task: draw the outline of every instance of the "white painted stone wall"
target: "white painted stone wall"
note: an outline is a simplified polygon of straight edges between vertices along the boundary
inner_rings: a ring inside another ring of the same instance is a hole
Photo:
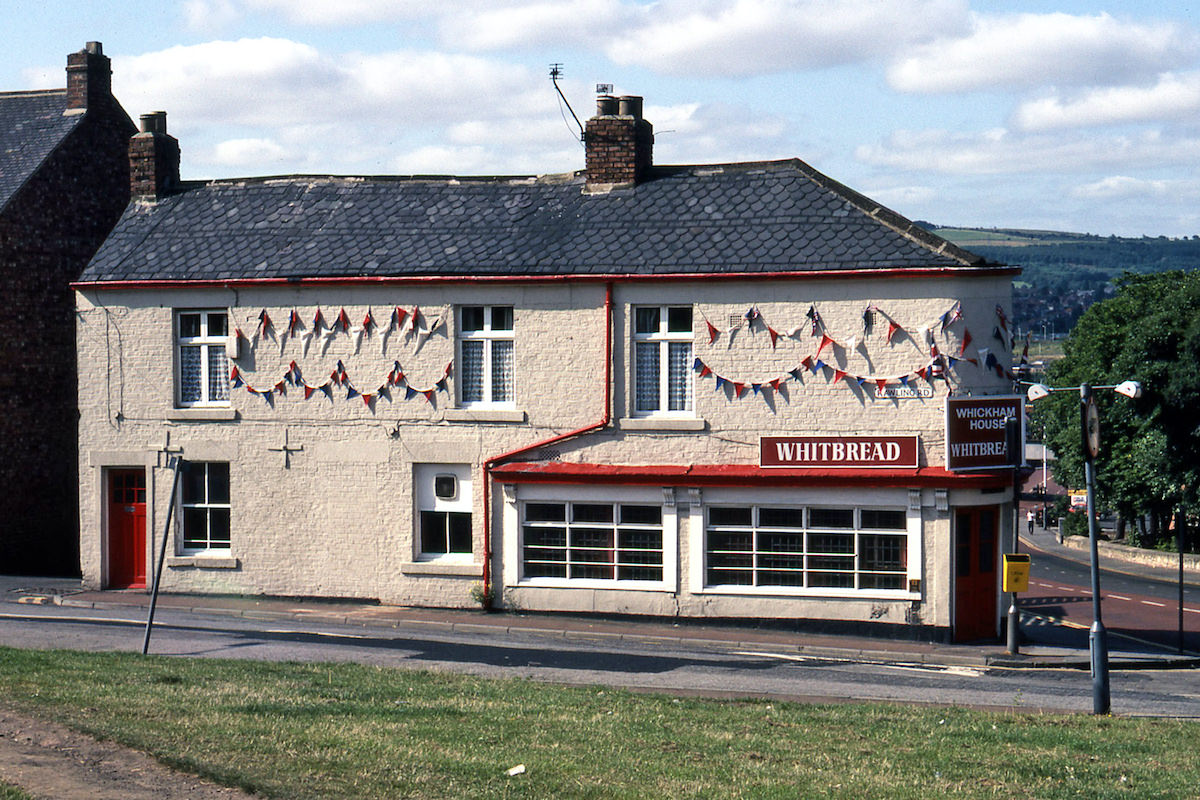
[[[166,454],[180,452],[187,460],[229,460],[232,486],[232,549],[225,561],[180,557],[172,546],[164,579],[164,590],[376,598],[390,604],[470,606],[469,590],[482,577],[484,460],[600,421],[604,410],[605,285],[599,282],[475,283],[324,286],[247,286],[234,289],[88,290],[79,293],[81,565],[86,584],[103,587],[107,579],[103,484],[106,467],[147,466],[151,485],[147,550],[161,534],[171,485]],[[805,312],[814,304],[834,341],[820,359],[853,375],[900,376],[927,365],[930,352],[922,331],[931,325],[940,352],[956,356],[965,330],[974,338],[964,357],[988,347],[1008,366],[1008,350],[992,337],[996,304],[1011,308],[1007,276],[918,278],[818,278],[777,281],[712,280],[620,283],[613,290],[612,423],[606,431],[552,446],[562,460],[606,464],[757,464],[760,435],[901,433],[920,435],[923,465],[942,465],[946,393],[998,394],[1012,391],[1009,381],[962,360],[926,399],[875,400],[872,387],[832,381],[832,370],[795,380],[789,375],[822,341],[810,334]],[[340,359],[357,391],[375,393],[396,361],[416,388],[432,388],[454,358],[455,307],[479,304],[513,305],[517,413],[470,412],[456,407],[453,377],[431,403],[398,390],[368,406],[336,386],[331,401],[318,392],[306,401],[295,386],[271,404],[244,389],[233,389],[229,409],[176,409],[173,309],[226,308],[245,336],[236,364],[249,387],[274,388],[295,360],[308,384],[323,383]],[[698,507],[688,504],[686,487],[678,488],[678,583],[672,592],[507,588],[505,602],[525,608],[671,615],[853,619],[950,625],[950,516],[935,510],[932,490],[925,490],[920,511],[924,581],[921,602],[848,599],[729,596],[695,593],[689,579]],[[714,378],[695,375],[695,416],[691,423],[630,422],[631,307],[640,304],[692,304],[695,354],[719,376],[748,384],[783,378],[783,391],[732,397],[732,389],[714,390]],[[474,557],[464,564],[416,561],[413,465],[421,463],[473,463]],[[427,338],[393,331],[385,342],[379,331],[361,337],[340,333],[327,340],[284,336],[293,308],[309,328],[317,307],[330,325],[343,307],[356,328],[370,309],[382,329],[397,305],[409,312],[418,307],[427,321],[445,314],[446,324]],[[517,535],[503,490],[493,488],[494,576],[506,575],[505,539]],[[754,307],[763,323],[709,340],[705,319],[724,330]],[[942,331],[938,318],[961,301],[963,319]],[[862,314],[869,303],[880,308],[871,336],[863,334]],[[256,333],[264,308],[274,323],[274,338]],[[887,314],[906,331],[889,345]],[[781,334],[772,348],[766,325]],[[285,468],[284,435],[293,451]],[[963,503],[998,503],[995,495]]]

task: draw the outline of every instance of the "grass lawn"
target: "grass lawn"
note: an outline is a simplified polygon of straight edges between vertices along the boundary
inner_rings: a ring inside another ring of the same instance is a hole
[[[566,688],[519,680],[487,680],[458,675],[343,664],[282,664],[0,648],[0,703],[150,752],[166,763],[226,784],[281,798],[842,798],[1014,797],[1059,798],[1195,797],[1200,786],[1200,725],[1184,721],[993,713],[886,705],[807,705],[759,701],[718,701],[637,694],[604,688]],[[506,771],[521,763],[527,772],[510,778]]]

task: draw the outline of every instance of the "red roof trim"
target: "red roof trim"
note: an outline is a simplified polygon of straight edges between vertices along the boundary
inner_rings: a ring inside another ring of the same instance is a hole
[[[1010,472],[978,472],[967,474],[950,472],[940,467],[924,467],[913,469],[764,469],[754,465],[647,465],[643,466],[553,462],[516,462],[495,467],[491,473],[498,482],[507,483],[578,484],[607,484],[758,487],[849,486],[931,488],[999,488],[1011,485],[1012,477]]]
[[[372,284],[381,285],[479,283],[572,283],[718,281],[813,280],[836,278],[903,278],[949,276],[995,276],[1020,274],[1020,268],[1002,266],[965,266],[955,267],[848,269],[779,272],[719,272],[648,274],[613,273],[595,274],[418,276],[368,276],[273,278],[134,280],[94,281],[76,281],[69,285],[75,290],[94,289],[223,288],[249,286],[334,286]]]

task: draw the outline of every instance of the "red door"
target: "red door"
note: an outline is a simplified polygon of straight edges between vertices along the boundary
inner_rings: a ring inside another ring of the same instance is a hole
[[[144,469],[109,470],[108,489],[109,587],[114,588],[140,588],[146,586],[146,478]]]
[[[997,579],[998,526],[999,514],[997,507],[958,509],[955,516],[955,609],[954,640],[958,642],[996,639],[998,635]]]

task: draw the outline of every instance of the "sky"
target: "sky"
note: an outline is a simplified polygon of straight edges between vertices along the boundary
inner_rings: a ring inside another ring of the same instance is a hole
[[[1124,236],[1200,236],[1200,13],[1184,0],[1097,2],[1065,0],[228,0],[49,0],[27,4],[7,0],[0,9],[5,45],[0,61],[0,91],[64,87],[66,55],[98,40],[113,63],[113,91],[131,116],[164,109],[170,133],[180,139],[184,180],[291,174],[375,175],[380,174],[531,175],[581,170],[584,159],[578,128],[549,78],[550,64],[562,64],[561,89],[581,121],[594,114],[597,83],[645,98],[645,117],[655,126],[655,164],[699,164],[797,158],[905,216],[948,226],[1017,227]]]

